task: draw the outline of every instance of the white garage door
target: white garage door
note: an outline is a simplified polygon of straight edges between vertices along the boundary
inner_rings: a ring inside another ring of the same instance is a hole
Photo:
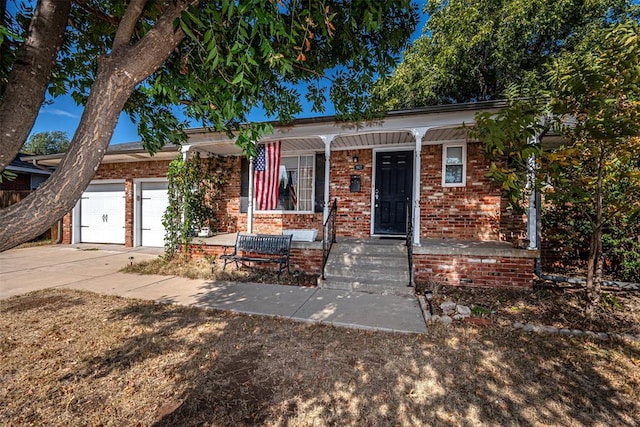
[[[141,226],[141,246],[162,247],[164,246],[165,229],[162,223],[162,219],[168,203],[167,190],[168,186],[167,182],[141,182],[141,218],[140,222]]]
[[[125,244],[125,197],[124,184],[90,184],[82,195],[80,206],[80,241],[91,243],[104,243]]]

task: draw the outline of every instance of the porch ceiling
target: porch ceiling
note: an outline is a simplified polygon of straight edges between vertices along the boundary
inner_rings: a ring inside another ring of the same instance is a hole
[[[269,142],[278,140],[282,142],[282,153],[301,152],[311,152],[324,151],[324,142],[319,136],[310,136],[308,137],[286,138],[271,139],[271,138],[262,140],[262,142]],[[225,141],[217,141],[206,143],[202,143],[194,144],[194,149],[200,152],[204,152],[221,155],[240,155],[242,150],[235,144],[235,140],[227,140]]]
[[[449,127],[433,128],[428,130],[425,134],[423,138],[423,143],[439,143],[447,141],[463,141],[467,139],[467,135],[468,129],[462,128],[457,126],[455,127]]]
[[[331,150],[336,151],[354,149],[363,149],[399,145],[415,145],[415,137],[410,129],[392,129],[390,130],[367,130],[351,133],[343,133],[336,135],[331,143]],[[282,141],[282,153],[309,152],[324,152],[324,141],[321,135],[314,134],[306,135],[302,134],[295,136],[272,136],[265,138],[261,142]],[[235,156],[241,154],[240,148],[235,144],[235,140],[228,139],[227,137],[213,134],[213,138],[200,140],[192,139],[192,145],[193,149],[201,152]],[[422,140],[422,144],[436,144],[451,141],[466,141],[468,130],[457,126],[445,126],[428,129]]]
[[[415,139],[411,131],[401,130],[397,131],[367,132],[348,135],[341,135],[336,137],[331,144],[331,150],[337,150],[367,148],[390,145],[415,144]]]

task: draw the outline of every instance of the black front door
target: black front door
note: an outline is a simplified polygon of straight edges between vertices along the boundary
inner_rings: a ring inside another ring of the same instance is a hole
[[[376,167],[374,195],[374,234],[402,235],[406,233],[406,224],[407,206],[412,197],[413,169],[413,151],[402,151],[400,152],[377,152],[376,157]]]

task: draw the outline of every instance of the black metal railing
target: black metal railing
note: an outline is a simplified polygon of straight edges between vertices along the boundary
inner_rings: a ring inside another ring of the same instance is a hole
[[[409,278],[409,282],[407,286],[413,287],[413,224],[412,205],[410,199],[406,203],[406,242],[408,258]]]
[[[334,199],[328,216],[323,226],[323,248],[322,271],[322,280],[325,280],[325,266],[327,262],[332,246],[336,241],[336,228],[337,206],[337,199]]]

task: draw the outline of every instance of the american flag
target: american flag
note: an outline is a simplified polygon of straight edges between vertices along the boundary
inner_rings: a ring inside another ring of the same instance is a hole
[[[281,141],[258,145],[258,155],[255,162],[255,194],[258,210],[267,210],[276,209],[278,202],[278,194],[280,169]]]

